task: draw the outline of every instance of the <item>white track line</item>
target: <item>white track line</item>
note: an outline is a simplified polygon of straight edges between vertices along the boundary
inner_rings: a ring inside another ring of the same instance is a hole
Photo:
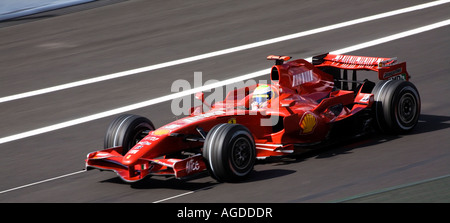
[[[0,191],[0,195],[1,194],[9,192],[20,189],[32,186],[43,183],[59,179],[70,176],[85,172],[86,172],[86,170],[82,170],[80,171],[79,171],[63,175],[48,179],[25,185],[17,187],[2,191]]]
[[[265,69],[248,74],[207,85],[176,93],[125,106],[95,114],[72,120],[44,127],[5,137],[0,138],[0,144],[9,142],[41,134],[69,127],[118,114],[146,107],[163,102],[173,100],[173,99],[193,94],[197,92],[204,91],[234,83],[241,81],[266,75],[269,73],[269,68]],[[449,25],[450,23],[450,19],[440,22],[410,30],[396,34],[344,48],[331,52],[333,54],[341,54],[373,46],[391,41],[424,32],[434,29]],[[311,58],[306,58],[306,60],[311,60]]]
[[[16,100],[39,95],[90,84],[113,79],[146,72],[169,67],[186,63],[205,59],[232,53],[281,42],[298,38],[319,33],[341,28],[362,23],[393,16],[436,6],[450,2],[450,0],[440,0],[391,11],[357,19],[336,24],[310,30],[300,32],[266,40],[230,48],[194,56],[167,62],[153,65],[101,76],[69,83],[41,89],[3,97],[0,98],[0,103]]]
[[[147,106],[172,99],[171,98],[180,97],[194,93],[202,90],[206,90],[214,88],[219,86],[209,85],[187,91],[174,94],[154,99],[128,106],[85,117],[62,123],[34,130],[11,136],[2,138],[0,140],[0,144],[35,135],[86,122],[94,120],[98,118],[116,114],[126,111]],[[413,35],[428,31],[445,26],[450,25],[450,19],[411,30],[385,37],[359,44],[334,51],[329,53],[336,54],[342,54],[361,49],[373,46],[391,41]],[[264,69],[253,73],[219,82],[214,84],[217,85],[223,84],[221,86],[241,80],[244,80],[257,77],[268,74],[268,69]],[[1,194],[23,188],[46,182],[62,178],[84,172],[84,170],[52,178],[2,191],[0,193]],[[154,202],[161,202],[191,194],[202,189],[188,192]],[[311,60],[311,58],[306,58],[306,60]]]
[[[157,201],[151,202],[154,203],[159,203],[169,200],[184,196],[191,194],[196,192],[197,190],[193,191],[186,192],[178,195],[177,195],[163,199]],[[202,189],[199,190],[201,190],[208,189],[206,188]]]
[[[180,197],[188,195],[194,193],[198,191],[205,190],[212,188],[214,186],[206,186],[208,187],[201,188],[196,190],[190,191],[180,194],[170,197],[169,197],[159,200],[152,202],[153,203],[161,203],[165,201],[174,199]]]

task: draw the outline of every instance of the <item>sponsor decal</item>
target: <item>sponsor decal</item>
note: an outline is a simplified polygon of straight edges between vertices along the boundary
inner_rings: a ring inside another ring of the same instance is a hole
[[[157,129],[159,130],[155,130],[152,134],[158,136],[166,135],[170,133],[171,130],[167,129]]]
[[[371,66],[379,64],[381,61],[382,63],[382,58],[374,57],[353,56],[348,55],[338,55],[333,59],[332,60],[333,62],[344,63],[348,64],[363,65]]]
[[[135,154],[140,151],[137,149],[133,149],[129,151],[128,154]]]
[[[159,137],[151,136],[147,136],[142,140],[155,141],[159,140]],[[149,142],[150,144],[152,143],[150,142]]]
[[[294,73],[292,83],[292,87],[295,87],[305,83],[314,81],[314,76],[312,70],[309,70],[301,73],[295,74]]]
[[[229,124],[236,124],[236,119],[234,118],[230,118],[228,121]]]
[[[402,73],[404,74],[397,75],[389,78],[389,80],[406,80],[406,74]]]
[[[167,129],[174,129],[182,126],[178,124],[169,124],[167,125],[166,125],[162,128]]]
[[[181,121],[184,121],[186,123],[190,123],[194,122],[207,118],[212,117],[217,115],[221,115],[227,113],[224,111],[219,111],[221,110],[217,111],[216,111],[195,116],[186,118]]]
[[[359,101],[362,102],[368,102],[370,99],[371,95],[369,94],[368,94],[364,95],[364,97]]]
[[[138,143],[136,147],[132,148],[128,153],[129,154],[136,154],[138,151],[139,153],[139,151],[143,146]]]
[[[200,170],[200,165],[198,161],[196,160],[191,159],[186,162],[186,173],[188,174],[194,171]]]
[[[141,141],[137,143],[140,145],[150,145],[153,143],[146,141]],[[154,136],[153,138],[155,138]]]
[[[302,134],[308,134],[312,132],[313,132],[314,129],[317,123],[316,119],[314,115],[310,113],[305,113],[302,118],[300,125],[300,126],[302,129],[301,135]]]
[[[393,76],[402,72],[402,67],[400,67],[396,69],[388,72],[386,72],[383,74],[383,78],[385,79]]]

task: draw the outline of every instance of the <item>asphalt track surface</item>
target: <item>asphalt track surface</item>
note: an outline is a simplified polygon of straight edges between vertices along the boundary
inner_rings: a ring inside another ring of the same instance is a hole
[[[135,185],[123,183],[113,172],[83,171],[86,153],[102,149],[105,132],[114,115],[0,144],[0,202],[166,202],[189,203],[204,202],[221,203],[264,202],[268,203],[377,202],[450,202],[449,184],[450,164],[450,102],[448,98],[450,78],[450,26],[446,26],[347,53],[352,55],[396,57],[407,62],[407,68],[421,95],[422,109],[420,120],[414,131],[407,135],[394,136],[377,134],[293,159],[259,163],[249,179],[240,183],[218,183],[206,174],[187,180],[154,177]],[[429,2],[416,0],[406,1],[294,1],[157,1],[130,0],[126,1],[98,1],[80,6],[36,15],[0,24],[0,97],[8,96],[198,55],[322,27]],[[437,6],[401,14],[227,54],[58,91],[0,103],[0,137],[5,137],[91,115],[170,94],[172,82],[181,79],[193,83],[194,71],[203,72],[203,80],[224,80],[272,67],[272,62],[265,59],[268,54],[288,55],[297,58],[306,58],[450,19],[450,2]],[[125,112],[149,117],[157,127],[176,119],[171,110],[171,100]]]

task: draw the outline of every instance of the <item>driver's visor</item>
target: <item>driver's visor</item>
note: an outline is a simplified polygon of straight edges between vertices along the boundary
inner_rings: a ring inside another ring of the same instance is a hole
[[[253,101],[257,102],[259,104],[263,103],[267,101],[269,97],[269,95],[265,94],[263,95],[253,95]]]

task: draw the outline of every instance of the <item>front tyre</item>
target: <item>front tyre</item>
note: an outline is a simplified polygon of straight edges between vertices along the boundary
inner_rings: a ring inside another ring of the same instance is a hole
[[[411,82],[399,80],[388,80],[379,82],[373,90],[375,100],[374,109],[374,115],[379,129],[383,132],[387,133],[402,134],[411,131],[416,125],[419,118],[421,106],[420,96],[416,87]]]
[[[246,127],[241,125],[224,123],[217,125],[211,129],[206,137],[203,148],[203,156],[208,167],[208,169],[213,178],[221,182],[237,182],[248,176],[253,169],[256,159],[256,150],[254,140],[252,134]]]
[[[110,123],[105,136],[104,143],[104,149],[121,146],[122,148],[122,155],[124,155],[135,145],[146,136],[149,132],[154,130],[155,128],[152,122],[147,118],[136,115],[125,114],[118,117]]]

